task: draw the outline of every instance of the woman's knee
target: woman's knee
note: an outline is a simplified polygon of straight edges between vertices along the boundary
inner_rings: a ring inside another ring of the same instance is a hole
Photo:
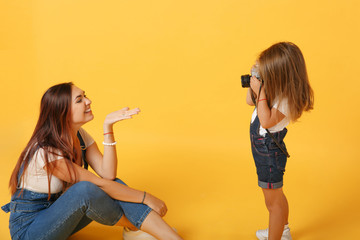
[[[76,183],[70,188],[76,188],[76,190],[81,191],[92,190],[96,190],[94,189],[99,188],[98,186],[91,182],[87,181],[81,181]]]
[[[85,199],[90,198],[95,198],[101,196],[105,195],[104,194],[103,190],[93,183],[86,181],[81,181],[71,186],[68,191],[72,191],[72,193]]]

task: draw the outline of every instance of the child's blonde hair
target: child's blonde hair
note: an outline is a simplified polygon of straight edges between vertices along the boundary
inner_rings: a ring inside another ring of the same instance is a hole
[[[296,121],[302,115],[303,111],[308,111],[313,109],[314,97],[313,91],[309,83],[305,62],[301,51],[294,43],[288,42],[280,42],[273,45],[261,53],[258,59],[260,76],[264,81],[264,86],[267,98],[270,106],[273,106],[275,100],[280,101],[286,98],[288,98],[289,116],[292,121]]]

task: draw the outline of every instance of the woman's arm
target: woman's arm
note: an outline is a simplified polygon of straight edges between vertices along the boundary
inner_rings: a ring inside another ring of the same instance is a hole
[[[101,154],[96,142],[87,148],[86,155],[87,160],[89,164],[95,171],[98,175],[104,178],[111,180],[115,179],[117,174],[117,160],[116,145],[110,146],[104,145],[104,154]],[[119,121],[132,118],[132,115],[137,114],[140,110],[137,108],[130,110],[128,108],[124,108],[120,110],[109,114],[105,119],[103,128],[104,130],[104,143],[114,143],[115,139],[113,131],[113,124]]]
[[[264,88],[262,88],[260,93],[259,95],[259,99],[257,102],[257,112],[261,126],[266,129],[270,128],[274,126],[282,120],[285,116],[280,111],[275,108],[269,108],[267,99]],[[258,94],[260,87],[260,82],[257,78],[253,77],[251,77],[250,85],[254,92]]]
[[[102,178],[99,177],[87,170],[75,164],[68,161],[68,164],[72,164],[69,169],[65,159],[60,159],[50,163],[50,165],[53,170],[53,175],[62,180],[70,183],[74,183],[82,181],[86,181],[91,182],[99,187],[112,198],[123,201],[130,202],[140,203],[145,199],[143,203],[147,205],[155,211],[161,216],[165,215],[167,211],[167,208],[164,202],[150,194],[146,192],[146,197],[144,198],[144,192],[131,188],[127,186],[114,181]]]

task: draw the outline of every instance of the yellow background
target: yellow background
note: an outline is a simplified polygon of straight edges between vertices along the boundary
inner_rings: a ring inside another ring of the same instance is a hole
[[[83,127],[100,143],[102,139],[102,123],[107,113],[126,107],[141,107],[142,113],[134,119],[118,123],[115,128],[118,145],[119,166],[118,175],[133,187],[150,192],[167,202],[169,212],[165,218],[186,240],[210,240],[255,239],[256,229],[266,227],[268,218],[261,190],[257,186],[257,179],[250,149],[248,131],[252,108],[245,104],[246,90],[241,88],[240,75],[249,73],[249,69],[260,52],[274,43],[283,40],[295,42],[302,50],[307,63],[309,77],[315,93],[315,110],[304,115],[299,122],[288,127],[289,131],[286,141],[291,157],[288,162],[284,188],[290,204],[290,222],[294,239],[310,240],[329,239],[353,239],[359,236],[360,197],[359,190],[360,183],[358,146],[359,130],[359,29],[359,0],[334,1],[244,0],[184,0],[180,1],[158,0],[111,0],[107,1],[63,0],[40,1],[0,0],[0,101],[1,105],[0,136],[1,170],[0,203],[5,204],[10,197],[7,187],[9,176],[20,153],[29,139],[37,121],[40,99],[45,90],[56,83],[71,81],[84,90],[91,99],[95,119]],[[88,227],[70,239],[121,239],[121,228],[108,227],[93,223]],[[0,212],[0,239],[10,239],[7,214]]]

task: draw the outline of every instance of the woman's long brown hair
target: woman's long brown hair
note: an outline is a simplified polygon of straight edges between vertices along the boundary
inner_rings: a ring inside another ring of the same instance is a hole
[[[284,99],[288,99],[289,116],[292,121],[296,121],[302,115],[303,111],[308,111],[313,109],[314,99],[313,91],[309,83],[304,57],[298,46],[290,42],[280,42],[273,45],[261,53],[258,60],[260,75],[264,82],[264,87],[269,104],[272,108],[275,100],[280,102]]]
[[[34,131],[26,147],[22,152],[12,173],[9,184],[9,188],[13,195],[16,191],[19,183],[18,178],[19,172],[23,181],[24,179],[24,175],[29,163],[38,149],[42,148],[44,151],[44,158],[48,180],[49,198],[50,196],[50,183],[53,169],[49,163],[49,154],[60,155],[66,160],[69,176],[75,181],[74,169],[71,163],[75,161],[81,154],[79,156],[80,150],[79,143],[71,128],[71,103],[72,83],[70,82],[56,85],[48,89],[43,96],[41,100],[40,115]],[[23,171],[20,173],[21,166],[23,166]],[[63,187],[65,188],[65,182]]]

